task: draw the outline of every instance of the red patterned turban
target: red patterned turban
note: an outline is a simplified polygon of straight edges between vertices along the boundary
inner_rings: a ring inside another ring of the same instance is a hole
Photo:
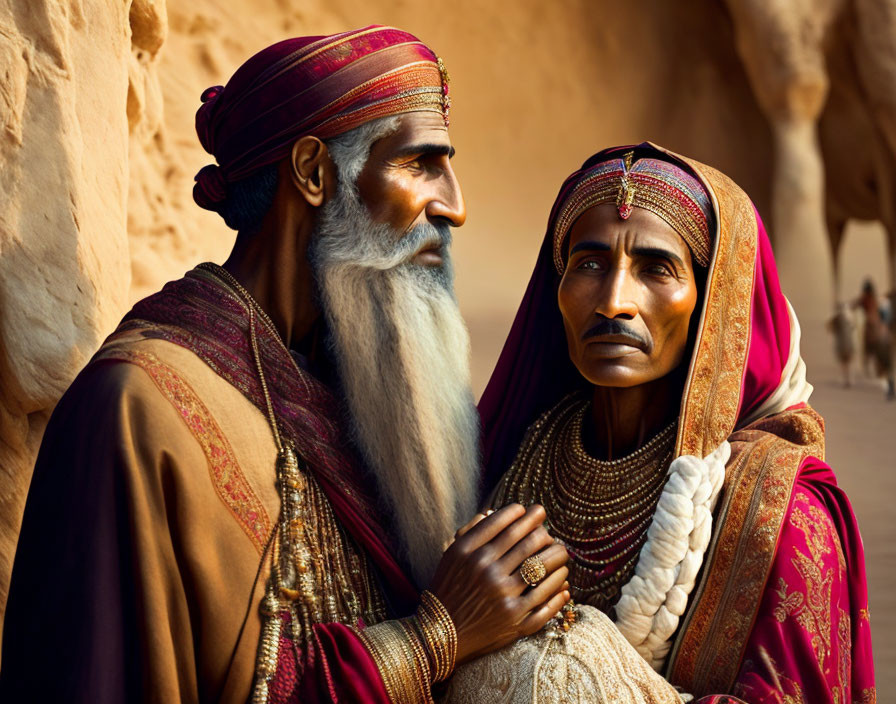
[[[279,42],[254,55],[237,70],[225,87],[215,86],[205,90],[196,118],[196,130],[204,150],[216,157],[218,164],[205,166],[197,175],[193,199],[203,208],[214,210],[227,198],[227,186],[288,155],[295,141],[308,134],[326,140],[377,118],[413,111],[437,111],[448,123],[448,76],[440,59],[414,35],[391,27],[371,26],[330,36],[300,37]]]
[[[586,162],[582,169],[571,176],[563,186],[552,213],[550,226],[553,233],[554,262],[558,272],[562,273],[565,267],[565,244],[568,233],[578,217],[591,207],[605,203],[615,203],[620,219],[628,219],[634,206],[651,211],[671,226],[686,242],[695,261],[705,268],[709,261],[711,246],[710,224],[712,220],[712,205],[705,189],[696,178],[677,165],[660,158],[645,157],[635,160],[646,144],[623,152],[601,153],[602,159]]]

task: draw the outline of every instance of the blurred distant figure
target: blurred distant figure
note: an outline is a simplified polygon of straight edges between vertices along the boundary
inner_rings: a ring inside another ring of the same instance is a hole
[[[891,339],[896,340],[896,289],[892,290],[886,295],[887,303],[886,315],[884,316],[886,324],[889,328]]]
[[[843,372],[844,386],[851,387],[851,365],[856,349],[855,333],[856,325],[855,317],[850,309],[844,302],[837,303],[837,311],[827,324],[827,329],[834,335],[835,354]]]
[[[853,307],[860,307],[864,313],[863,349],[862,351],[864,373],[869,376],[869,366],[873,361],[875,377],[886,379],[888,400],[896,399],[896,390],[894,386],[892,343],[892,336],[873,284],[869,278],[864,283],[860,297],[854,302]]]

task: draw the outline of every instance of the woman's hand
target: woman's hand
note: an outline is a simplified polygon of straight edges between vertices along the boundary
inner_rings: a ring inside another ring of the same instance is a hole
[[[459,532],[443,556],[429,589],[443,604],[454,621],[458,639],[456,662],[460,663],[508,644],[519,638],[537,632],[569,599],[566,562],[569,558],[564,547],[554,542],[542,525],[547,515],[542,506],[535,504],[526,509],[518,504],[511,504],[489,515],[479,514]],[[546,576],[532,588],[523,581],[519,569],[525,558],[539,554],[546,568]]]

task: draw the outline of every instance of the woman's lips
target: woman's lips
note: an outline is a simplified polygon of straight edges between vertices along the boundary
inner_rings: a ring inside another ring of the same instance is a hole
[[[642,351],[639,346],[630,341],[626,342],[622,342],[608,341],[600,339],[593,339],[586,341],[585,345],[590,355],[592,355],[602,358],[616,358],[631,355]]]

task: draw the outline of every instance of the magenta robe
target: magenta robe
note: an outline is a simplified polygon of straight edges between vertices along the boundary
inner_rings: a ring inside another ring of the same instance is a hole
[[[731,695],[709,695],[699,700],[700,704],[720,704],[724,702],[747,702],[751,704],[783,704],[787,702],[835,703],[840,702],[866,704],[876,702],[862,542],[848,501],[827,465],[813,457],[802,467],[779,538],[775,557]]]

